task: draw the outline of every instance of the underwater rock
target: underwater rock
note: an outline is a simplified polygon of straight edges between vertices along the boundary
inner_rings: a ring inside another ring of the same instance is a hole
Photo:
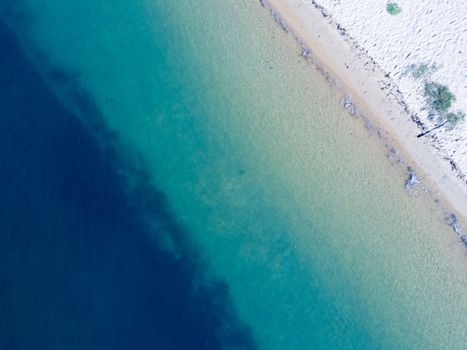
[[[464,244],[467,245],[467,237],[464,232],[460,226],[459,222],[455,214],[450,214],[448,218],[449,224],[452,228],[457,235],[458,233],[458,235]]]
[[[408,170],[408,178],[405,183],[405,186],[408,191],[412,189],[413,189],[414,186],[419,183],[419,181],[414,171],[409,167]]]
[[[345,96],[342,103],[343,103],[344,108],[345,108],[353,115],[357,114],[356,113],[356,109],[355,106],[352,101],[351,96]]]

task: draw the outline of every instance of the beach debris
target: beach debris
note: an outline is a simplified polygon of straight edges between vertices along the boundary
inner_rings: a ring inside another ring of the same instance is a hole
[[[309,48],[302,44],[301,46],[302,50],[302,51],[301,55],[306,58],[309,58],[311,55],[311,50]]]
[[[352,96],[348,95],[344,97],[342,102],[345,109],[352,115],[356,115],[356,108],[352,101],[351,97]]]
[[[399,155],[395,148],[388,144],[387,147],[387,156],[390,162],[393,163],[400,162],[400,160],[401,160]]]
[[[454,231],[460,238],[465,245],[467,245],[467,237],[466,235],[460,226],[459,222],[455,214],[451,213],[448,218],[448,224],[451,226]]]
[[[372,122],[367,118],[364,118],[364,124],[366,129],[372,132],[374,132],[376,129]],[[380,137],[380,134],[379,135]]]
[[[433,131],[442,127],[448,123],[448,121],[447,120],[442,123],[438,125],[437,125],[432,128],[417,135],[417,139],[418,138],[422,137],[432,132]]]
[[[450,130],[454,129],[457,123],[464,120],[465,116],[465,113],[461,111],[457,111],[456,113],[452,112],[447,114],[443,116],[439,116],[438,119],[442,121],[444,117],[446,119],[441,123],[432,127],[432,128],[417,135],[417,139],[424,136],[446,125],[447,125],[448,130]]]
[[[407,191],[409,191],[413,189],[416,184],[420,183],[420,182],[417,177],[415,172],[409,166],[408,169],[408,177],[405,183],[405,187]]]

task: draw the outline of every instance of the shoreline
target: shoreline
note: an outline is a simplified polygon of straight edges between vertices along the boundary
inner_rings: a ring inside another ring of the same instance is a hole
[[[466,245],[467,238],[460,227],[467,227],[467,187],[464,181],[455,171],[455,167],[449,159],[443,159],[430,137],[421,139],[416,137],[426,126],[414,115],[410,113],[396,84],[378,66],[374,60],[363,52],[357,43],[349,42],[344,29],[334,22],[325,9],[313,0],[311,6],[302,0],[260,0],[261,5],[270,11],[277,23],[287,32],[293,35],[302,48],[302,55],[320,71],[327,79],[344,97],[343,105],[352,114],[363,119],[367,127],[375,131],[384,144],[390,156],[394,153],[401,165],[406,167],[408,178],[414,173],[420,181],[423,190],[429,193],[435,203],[443,210],[447,222]]]

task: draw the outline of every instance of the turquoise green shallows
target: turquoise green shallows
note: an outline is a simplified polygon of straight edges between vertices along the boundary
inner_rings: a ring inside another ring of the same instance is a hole
[[[442,222],[442,214],[432,210],[424,193],[411,198],[405,190],[400,169],[390,165],[378,140],[369,134],[361,122],[350,117],[340,105],[338,95],[319,73],[302,59],[294,39],[282,30],[257,0],[112,0],[40,1],[26,0],[33,22],[30,34],[39,49],[56,65],[76,73],[85,88],[94,96],[108,124],[129,151],[141,154],[158,187],[163,190],[174,212],[192,235],[191,239],[211,274],[225,279],[240,318],[249,324],[261,349],[464,349],[467,338],[467,265],[464,247],[457,242],[455,234]]]

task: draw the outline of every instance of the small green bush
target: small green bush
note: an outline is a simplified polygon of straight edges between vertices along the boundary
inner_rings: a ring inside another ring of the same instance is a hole
[[[422,64],[412,64],[407,67],[405,72],[403,73],[406,74],[410,74],[413,78],[418,80],[425,77],[429,74],[435,72],[439,67],[435,64],[433,64],[429,65],[425,63],[420,63]]]
[[[446,115],[446,118],[447,122],[453,126],[454,126],[465,119],[465,113],[462,111],[459,111],[455,112],[451,112]]]
[[[428,103],[430,107],[433,111],[439,112],[443,112],[448,110],[456,99],[452,92],[447,88],[449,87],[433,82],[426,82],[425,85],[424,93]]]
[[[428,71],[428,65],[426,64],[421,64],[417,66],[415,66],[413,67],[412,74],[415,79],[418,79],[424,76]]]
[[[402,10],[402,9],[397,3],[391,2],[386,5],[386,9],[389,14],[394,16],[399,14]]]

